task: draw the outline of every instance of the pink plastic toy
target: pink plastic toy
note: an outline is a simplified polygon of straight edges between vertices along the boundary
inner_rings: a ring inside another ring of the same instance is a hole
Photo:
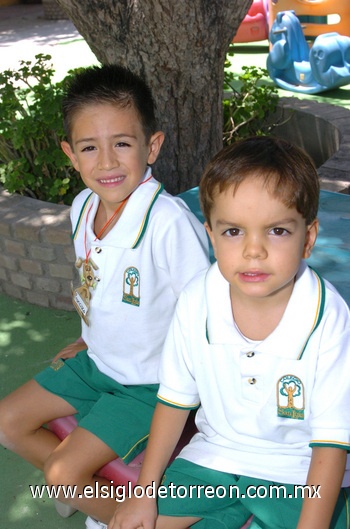
[[[246,16],[239,27],[233,41],[235,43],[241,43],[265,40],[268,38],[268,18],[266,0],[254,0]]]

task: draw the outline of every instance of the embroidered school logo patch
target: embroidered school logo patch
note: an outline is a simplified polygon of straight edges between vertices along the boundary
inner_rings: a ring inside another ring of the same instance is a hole
[[[51,363],[50,368],[54,370],[55,371],[57,371],[64,366],[64,361],[61,359],[59,359],[54,362]]]
[[[134,267],[129,267],[124,271],[123,288],[123,295],[122,302],[130,304],[136,306],[140,306],[140,275],[138,269]]]
[[[304,420],[304,411],[305,407],[304,400],[304,387],[302,381],[297,377],[293,375],[285,375],[278,380],[277,385],[277,415],[281,417],[300,420]]]

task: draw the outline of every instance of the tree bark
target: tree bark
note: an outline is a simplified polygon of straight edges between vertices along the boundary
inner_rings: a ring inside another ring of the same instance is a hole
[[[154,175],[163,182],[169,192],[175,194],[197,185],[206,163],[222,147],[222,93],[225,57],[227,49],[253,0],[87,0],[57,0],[102,64],[120,63],[145,78],[151,88],[156,102],[159,127],[165,132],[166,140],[154,168]]]

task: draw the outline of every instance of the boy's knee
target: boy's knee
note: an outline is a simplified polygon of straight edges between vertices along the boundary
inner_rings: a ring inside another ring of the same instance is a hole
[[[79,484],[83,476],[80,475],[79,471],[72,463],[71,458],[65,456],[65,455],[61,450],[58,454],[54,451],[45,462],[43,471],[44,471],[45,480],[48,485],[55,486],[63,485],[68,486],[80,485]]]
[[[48,458],[45,463],[43,468],[46,483],[51,486],[66,485],[68,476],[67,470],[67,466],[65,462],[64,458],[60,457],[53,452]]]
[[[0,401],[0,444],[6,448],[10,450],[14,450],[14,444],[18,436],[18,421],[14,412],[13,414],[13,410],[5,406]]]

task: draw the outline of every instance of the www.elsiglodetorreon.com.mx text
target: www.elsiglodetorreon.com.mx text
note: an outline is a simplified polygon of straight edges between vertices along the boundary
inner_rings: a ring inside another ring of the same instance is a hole
[[[236,499],[253,498],[294,498],[298,496],[313,498],[321,498],[320,489],[321,485],[294,485],[294,490],[292,494],[284,485],[254,486],[249,486],[243,491],[236,485],[225,486],[195,485],[187,487],[170,482],[168,486],[162,486],[156,487],[154,482],[146,487],[142,487],[138,485],[134,485],[130,482],[126,485],[119,485],[115,486],[112,481],[109,485],[100,485],[97,481],[94,486],[85,486],[82,491],[79,491],[77,486],[72,486],[58,485],[54,486],[44,485],[29,485],[30,491],[33,498],[39,498],[48,497],[54,499],[62,498],[66,499],[83,498],[89,499],[96,498],[114,499],[118,502],[122,502],[127,498],[133,496],[137,498],[141,498],[145,497],[154,498],[158,497],[163,498],[197,498],[204,497],[208,499],[216,497],[221,498],[227,497]]]

